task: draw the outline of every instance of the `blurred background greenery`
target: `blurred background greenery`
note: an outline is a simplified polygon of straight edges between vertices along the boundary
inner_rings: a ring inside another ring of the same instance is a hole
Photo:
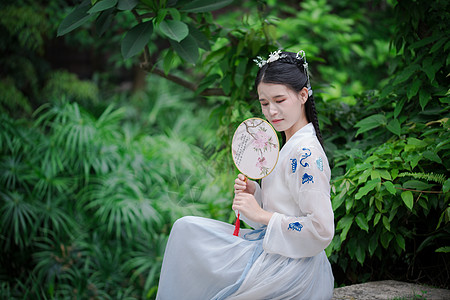
[[[307,53],[326,151],[332,168],[332,202],[335,215],[336,235],[326,252],[332,264],[337,286],[380,279],[396,279],[449,288],[450,259],[449,150],[449,2],[441,0],[369,1],[360,0],[248,1],[210,0],[95,0],[79,1],[51,0],[43,1],[19,0],[0,4],[0,295],[1,299],[151,299],[155,297],[165,244],[173,222],[183,215],[199,215],[232,223],[234,216],[231,209],[233,179],[236,174],[229,151],[231,136],[238,124],[247,117],[261,115],[252,84],[258,67],[251,60],[280,48],[296,52],[302,49]]]

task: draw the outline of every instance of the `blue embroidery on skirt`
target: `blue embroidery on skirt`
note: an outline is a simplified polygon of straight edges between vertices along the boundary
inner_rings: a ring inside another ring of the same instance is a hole
[[[303,167],[306,167],[310,165],[307,162],[303,163],[303,159],[304,161],[307,157],[311,156],[311,152],[310,149],[306,148],[301,149],[304,151],[307,151],[300,157],[302,157],[299,162]]]
[[[299,222],[294,222],[289,224],[288,230],[294,230],[300,232],[303,227],[303,225]]]
[[[313,176],[311,175],[309,175],[306,173],[305,172],[302,178],[302,184],[309,183],[309,182],[314,183],[313,178]]]
[[[323,161],[321,157],[319,157],[316,161],[317,166],[320,171],[323,171]]]
[[[292,173],[295,173],[297,166],[297,159],[293,158],[295,159],[290,159],[291,161],[291,165]]]

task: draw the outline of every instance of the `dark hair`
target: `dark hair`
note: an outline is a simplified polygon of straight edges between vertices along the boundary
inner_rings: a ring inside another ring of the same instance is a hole
[[[261,67],[257,74],[255,81],[255,91],[261,82],[265,83],[280,84],[284,85],[294,91],[299,92],[304,88],[308,86],[308,76],[306,75],[306,71],[303,65],[304,63],[303,59],[296,58],[296,53],[288,52],[281,52],[281,58],[271,63],[267,63]],[[315,128],[316,134],[323,149],[324,148],[322,135],[320,131],[314,99],[313,95],[310,95],[305,104],[305,111],[308,122],[311,122]],[[283,139],[285,139],[284,134],[283,135]]]

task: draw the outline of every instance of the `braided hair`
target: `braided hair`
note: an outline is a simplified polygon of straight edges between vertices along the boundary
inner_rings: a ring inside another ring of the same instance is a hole
[[[304,66],[304,59],[291,52],[281,52],[281,57],[277,60],[263,65],[258,72],[255,81],[255,87],[256,91],[260,83],[282,84],[296,92],[300,92],[305,87],[310,88],[309,79],[307,75],[307,71]],[[317,137],[323,149],[324,148],[323,139],[319,127],[318,119],[313,95],[310,92],[308,98],[305,104],[305,111],[308,122],[312,123],[315,129]],[[285,137],[283,132],[283,145],[285,142]]]

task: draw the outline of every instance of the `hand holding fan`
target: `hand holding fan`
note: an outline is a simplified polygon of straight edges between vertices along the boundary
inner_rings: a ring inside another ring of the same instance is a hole
[[[237,168],[246,178],[257,179],[263,178],[271,173],[275,166],[278,160],[279,148],[278,136],[272,126],[265,120],[258,118],[251,118],[244,121],[239,125],[234,134],[231,147],[233,160]],[[234,235],[237,236],[239,232],[240,221],[239,220],[240,215],[238,211],[238,216],[236,221]]]

